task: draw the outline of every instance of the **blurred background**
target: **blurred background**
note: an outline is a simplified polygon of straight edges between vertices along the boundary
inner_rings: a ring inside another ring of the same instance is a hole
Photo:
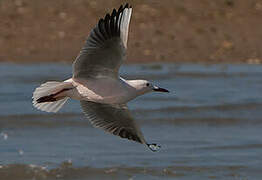
[[[235,62],[260,63],[262,56],[262,45],[261,41],[262,33],[262,26],[261,22],[262,12],[262,2],[258,0],[203,0],[199,1],[191,0],[165,0],[161,1],[157,0],[130,0],[129,2],[134,8],[132,16],[128,46],[128,63],[137,62],[151,62],[155,61],[166,62],[204,62],[209,63],[226,62]],[[104,16],[106,12],[111,12],[113,8],[118,8],[120,4],[125,4],[126,1],[118,0],[112,0],[108,1],[100,0],[44,0],[0,0],[0,61],[31,62],[52,62],[63,61],[71,63],[77,55],[90,31],[95,25],[100,18]]]
[[[153,153],[145,146],[108,134],[101,130],[93,128],[83,114],[78,101],[71,100],[57,113],[45,113],[34,108],[31,102],[34,89],[47,81],[60,81],[70,78],[72,74],[72,63],[82,47],[90,31],[101,17],[127,2],[116,0],[0,0],[0,180],[47,180],[62,179],[71,180],[102,179],[125,179],[134,180],[161,179],[202,179],[234,179],[241,180],[261,179],[262,159],[262,140],[261,136],[262,122],[262,68],[261,64],[262,52],[262,0],[254,0],[133,0],[127,1],[133,6],[128,46],[128,59],[120,70],[120,75],[127,79],[146,79],[161,87],[168,89],[170,93],[151,93],[140,97],[128,104],[147,141],[160,144],[162,148],[159,152]]]

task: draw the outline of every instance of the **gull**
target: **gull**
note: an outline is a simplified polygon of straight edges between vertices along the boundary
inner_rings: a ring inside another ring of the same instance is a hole
[[[147,143],[139,127],[133,119],[129,110],[128,111],[127,103],[139,96],[153,91],[166,92],[170,91],[159,87],[146,80],[127,80],[119,76],[119,69],[121,65],[126,58],[128,32],[132,11],[132,7],[127,4],[124,7],[122,4],[118,10],[114,9],[111,14],[106,14],[104,18],[101,18],[97,24],[90,33],[83,47],[73,63],[73,77],[62,82],[53,81],[49,81],[36,88],[33,94],[32,100],[33,106],[40,110],[48,112],[57,112],[66,102],[69,98],[79,100],[84,113],[94,127],[100,128],[110,133],[145,145],[155,152],[161,147],[154,143]]]

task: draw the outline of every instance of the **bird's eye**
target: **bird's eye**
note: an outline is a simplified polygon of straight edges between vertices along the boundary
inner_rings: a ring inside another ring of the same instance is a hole
[[[147,88],[150,84],[148,83],[146,83]]]

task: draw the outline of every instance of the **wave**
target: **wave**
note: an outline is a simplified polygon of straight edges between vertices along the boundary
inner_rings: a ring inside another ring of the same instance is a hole
[[[215,110],[221,111],[234,110],[246,110],[251,109],[262,108],[262,104],[258,103],[245,103],[241,104],[226,104],[216,105],[198,106],[186,106],[168,107],[156,109],[153,111],[159,112],[168,112],[185,111],[190,111],[194,110],[198,111]],[[150,109],[137,109],[136,112],[149,112],[154,110]]]
[[[260,149],[262,148],[262,144],[245,144],[243,145],[230,145],[218,146],[202,147],[199,149],[212,150],[245,150],[256,149]]]
[[[224,172],[225,171],[238,171],[247,167],[243,166],[180,166],[156,167],[109,167],[105,168],[83,167],[74,167],[72,162],[63,162],[59,167],[51,169],[47,167],[30,164],[31,165],[21,164],[13,164],[0,166],[0,175],[1,179],[10,180],[24,180],[33,179],[38,180],[68,179],[75,179],[79,180],[86,179],[123,179],[131,179],[137,175],[142,176],[148,177],[169,178],[182,177],[187,175],[189,173],[200,172],[204,173],[218,171]]]
[[[135,117],[139,122],[141,124],[161,124],[190,125],[200,124],[223,125],[248,124],[261,124],[262,122],[259,113],[255,115],[244,117],[241,115],[237,116],[238,112],[252,112],[252,110],[262,109],[262,104],[252,103],[248,103],[246,104],[229,104],[223,105],[205,106],[187,107],[189,106],[181,107],[169,107],[154,109],[137,109],[133,110]],[[86,118],[82,113],[59,113],[57,114],[38,114],[12,115],[0,116],[0,127],[16,128],[31,127],[49,127],[47,128],[66,127],[82,127],[91,126],[89,122]],[[219,114],[223,114],[225,116],[220,116]],[[207,116],[203,114],[208,113],[208,116]],[[182,114],[182,116],[176,115],[178,114]],[[189,114],[190,117],[185,115]],[[231,113],[234,112],[234,115]]]
[[[0,123],[0,127],[4,129],[5,128],[24,128],[31,127],[48,128],[71,127],[93,127],[90,123],[84,116],[77,118],[75,117],[70,120],[59,119],[64,116],[59,116],[59,118],[56,116],[49,117],[43,116],[41,118],[37,117],[38,118],[32,118],[36,115],[33,115],[33,117],[22,120],[21,118],[17,119],[16,117],[9,117],[6,119],[1,119]],[[252,125],[257,125],[262,124],[262,121],[259,119],[252,119],[252,122],[248,119],[242,118],[219,118],[211,117],[209,118],[158,118],[140,119],[136,119],[140,125],[148,125],[146,124],[153,125],[174,125],[178,126],[181,125],[185,126],[185,125],[189,126],[196,125],[217,125],[222,126],[245,125],[245,124]]]

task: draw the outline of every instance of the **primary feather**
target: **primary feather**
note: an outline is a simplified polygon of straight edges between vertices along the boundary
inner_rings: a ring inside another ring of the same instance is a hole
[[[73,64],[73,78],[87,78],[85,79],[95,78],[101,76],[108,76],[118,78],[118,74],[119,68],[123,62],[126,58],[126,52],[129,26],[132,12],[132,8],[128,4],[124,6],[126,7],[121,6],[117,11],[114,9],[111,14],[107,14],[104,18],[100,19],[98,23],[92,31],[87,39],[85,44],[80,53],[76,59]]]

